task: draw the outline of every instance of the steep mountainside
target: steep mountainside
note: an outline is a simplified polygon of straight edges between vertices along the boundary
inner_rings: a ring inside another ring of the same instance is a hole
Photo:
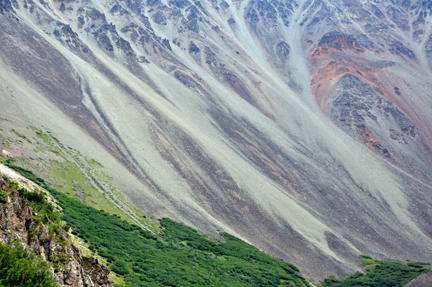
[[[144,0],[64,0],[0,0],[0,127],[5,153],[29,159],[46,159],[38,149],[6,143],[9,136],[20,133],[34,143],[29,125],[51,129],[62,142],[101,162],[115,183],[136,206],[146,214],[156,217],[169,216],[215,236],[218,230],[227,231],[274,255],[296,264],[307,277],[321,279],[328,274],[343,275],[357,269],[357,254],[367,254],[379,259],[393,258],[428,262],[432,247],[432,34],[431,2],[402,0],[243,0]]]
[[[25,224],[29,244],[28,248],[50,261],[54,267],[56,277],[62,286],[86,286],[91,285],[89,278],[98,286],[112,286],[107,278],[108,269],[99,263],[95,257],[104,259],[111,270],[121,277],[110,274],[116,287],[185,286],[287,286],[310,287],[309,282],[300,275],[297,267],[278,258],[272,257],[255,247],[227,233],[221,233],[222,241],[207,236],[190,227],[167,218],[160,219],[158,228],[149,231],[121,219],[118,214],[110,214],[103,210],[98,210],[66,195],[49,186],[44,180],[36,176],[32,171],[7,163],[11,169],[0,164],[0,168],[17,183],[4,176],[10,187],[0,191],[0,201],[5,203],[8,189],[14,189],[19,185],[27,186],[32,184],[39,187],[30,193],[25,189],[18,189],[19,199],[16,192],[9,192],[14,211],[6,203],[4,215],[0,217],[6,237],[14,237],[14,231],[22,231]],[[4,262],[4,254],[0,253],[0,275],[4,286],[17,286],[22,280],[19,273],[23,269]],[[81,259],[75,247],[67,241],[71,235],[58,228],[59,224],[67,229],[72,228],[72,233],[78,236],[87,244],[88,249],[78,239],[81,249],[85,250],[87,256]],[[17,244],[23,244],[23,231],[19,235],[21,241],[14,244],[0,245],[0,252],[6,248],[18,250]],[[11,284],[4,281],[4,274],[12,274],[16,281]],[[33,208],[33,217],[29,218],[27,201]],[[416,269],[415,276],[428,271]],[[37,286],[49,286],[36,279]],[[43,217],[49,226],[40,222]],[[42,186],[44,194],[37,192]],[[9,262],[17,262],[10,256]],[[40,250],[39,245],[43,246],[44,252]],[[34,287],[35,283],[24,286]],[[16,201],[23,204],[17,206]],[[49,239],[45,239],[50,232]],[[73,257],[67,254],[74,253]]]

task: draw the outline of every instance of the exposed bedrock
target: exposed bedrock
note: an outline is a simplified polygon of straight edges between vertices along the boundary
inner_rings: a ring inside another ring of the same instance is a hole
[[[411,36],[401,37],[401,33],[412,33],[407,30],[408,21],[412,21],[418,30],[428,24],[424,19],[427,9],[423,4],[399,3],[384,5],[371,3],[355,4],[343,0],[340,5],[358,16],[352,19],[346,15],[339,15],[345,24],[352,22],[356,25],[346,26],[340,30],[333,26],[338,26],[333,19],[323,18],[330,12],[322,6],[314,8],[316,18],[320,15],[322,20],[328,22],[328,31],[323,30],[317,34],[313,34],[321,25],[317,22],[307,20],[309,33],[304,37],[310,52],[308,60],[311,64],[311,87],[320,108],[326,114],[340,127],[389,161],[394,162],[395,153],[402,157],[396,161],[397,165],[402,166],[407,164],[407,158],[414,158],[429,165],[432,158],[430,144],[431,130],[424,125],[425,116],[418,115],[428,113],[428,108],[421,104],[424,92],[422,87],[409,85],[404,87],[405,93],[401,93],[399,75],[406,68],[406,75],[417,75],[426,86],[430,86],[430,78],[424,77],[426,65],[418,65],[420,51],[419,42],[412,42]],[[372,104],[371,93],[354,96],[350,87],[346,84],[350,81],[354,83],[362,82],[380,95],[380,104]],[[414,20],[408,17],[408,10],[417,11]],[[370,110],[372,105],[385,112],[374,113]],[[410,165],[417,166],[413,162],[404,167],[407,172],[411,172]],[[419,39],[426,37],[421,33],[413,32]],[[389,28],[399,27],[400,34]],[[395,142],[404,144],[406,146],[393,146]],[[427,43],[423,57],[427,58]],[[389,125],[389,120],[395,122]],[[363,31],[358,27],[364,27]],[[384,15],[388,16],[391,22]]]
[[[0,12],[1,14],[5,14],[10,11],[12,10],[12,5],[11,1],[7,0],[5,0],[0,2]]]
[[[408,154],[412,152],[417,155],[419,161],[424,159],[425,155],[416,142],[418,138],[418,129],[410,119],[387,99],[380,90],[371,86],[352,74],[344,74],[340,79],[334,88],[329,98],[328,113],[332,120],[348,133],[362,141],[369,147],[384,157],[397,161],[399,157],[403,158]],[[405,164],[406,160],[401,160],[400,164]]]
[[[62,287],[70,286],[77,287],[83,286],[106,287],[114,287],[113,283],[108,277],[110,272],[106,266],[100,263],[97,258],[90,257],[85,263],[79,249],[72,242],[71,235],[59,227],[52,235],[50,225],[52,222],[47,214],[41,223],[41,218],[35,218],[37,214],[25,199],[21,199],[16,189],[10,189],[10,184],[0,177],[0,190],[8,195],[8,201],[0,203],[0,244],[6,244],[17,240],[28,252],[40,256],[44,260],[52,264],[50,271],[58,285]]]
[[[323,36],[318,44],[320,48],[319,51],[323,53],[327,53],[327,49],[335,49],[339,51],[348,50],[353,50],[357,52],[364,52],[364,49],[360,45],[357,40],[353,35],[348,35],[337,31],[334,31],[327,33]]]

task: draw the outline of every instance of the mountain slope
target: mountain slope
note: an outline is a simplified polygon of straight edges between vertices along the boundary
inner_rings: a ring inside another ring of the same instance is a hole
[[[169,216],[213,235],[220,229],[240,237],[260,248],[297,265],[306,276],[320,280],[329,273],[340,276],[357,269],[355,261],[359,253],[382,259],[389,257],[425,261],[432,248],[431,204],[431,101],[430,4],[426,1],[196,1],[179,0],[173,1],[2,1],[0,11],[0,57],[1,99],[5,106],[1,111],[3,134],[13,128],[31,138],[26,126],[49,127],[63,143],[101,162],[130,200],[145,213],[157,217]],[[32,149],[21,149],[22,156],[30,158],[36,154]]]
[[[1,240],[6,242],[5,251],[13,249],[20,251],[19,245],[28,242],[25,247],[51,263],[41,268],[46,273],[54,273],[57,282],[62,286],[114,286],[107,276],[109,272],[107,268],[99,263],[99,258],[106,260],[107,266],[123,278],[116,277],[116,286],[230,286],[294,286],[303,287],[310,286],[307,280],[300,275],[297,267],[280,259],[275,258],[229,234],[222,232],[223,242],[199,233],[194,229],[166,218],[159,220],[160,226],[152,231],[145,230],[103,210],[98,210],[57,191],[32,172],[7,162],[11,168],[27,178],[22,177],[11,170],[0,164],[6,175],[19,180],[19,184],[6,177],[0,179],[1,187],[0,222],[2,226]],[[81,257],[79,251],[69,240],[72,236],[64,230],[72,228],[72,233],[80,237],[88,246],[88,256]],[[1,272],[20,278],[16,268],[13,264],[6,265],[2,260]],[[19,185],[33,185],[38,187],[31,192],[21,188],[17,189]],[[11,240],[20,239],[11,249]],[[42,287],[50,284],[36,281]],[[18,285],[12,282],[4,285]],[[58,228],[62,225],[68,228]]]

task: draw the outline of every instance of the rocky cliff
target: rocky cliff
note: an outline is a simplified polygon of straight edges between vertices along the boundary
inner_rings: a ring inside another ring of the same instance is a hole
[[[78,286],[112,287],[113,283],[109,280],[108,275],[110,272],[107,267],[100,263],[97,258],[83,258],[78,248],[71,243],[71,239],[69,234],[61,228],[56,228],[54,231],[49,227],[54,225],[47,216],[41,220],[38,215],[28,203],[25,199],[20,198],[17,190],[10,187],[10,183],[0,177],[0,190],[3,194],[7,194],[7,199],[0,203],[0,243],[5,244],[11,241],[18,240],[28,250],[42,256],[43,259],[51,263],[51,270],[59,286],[69,286],[80,287]]]

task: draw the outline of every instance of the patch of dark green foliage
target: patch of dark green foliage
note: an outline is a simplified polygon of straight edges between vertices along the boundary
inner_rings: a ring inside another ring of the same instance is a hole
[[[8,193],[6,191],[0,190],[0,203],[6,203],[8,200]]]
[[[227,234],[223,234],[226,243],[218,242],[209,240],[194,229],[165,218],[160,221],[164,229],[162,233],[155,236],[137,226],[121,220],[117,217],[87,206],[76,200],[71,199],[61,194],[55,194],[56,197],[65,210],[62,218],[72,226],[75,234],[84,239],[89,245],[91,250],[96,252],[107,260],[112,271],[123,276],[128,286],[188,286],[192,285],[207,286],[287,286],[292,282],[297,286],[308,285],[304,279],[299,275],[296,267],[279,259],[275,259],[238,239]]]
[[[111,270],[123,277],[127,286],[281,286],[310,286],[306,280],[299,274],[299,270],[293,265],[270,256],[256,248],[227,233],[221,233],[226,242],[221,242],[209,239],[192,228],[165,218],[159,221],[164,228],[162,232],[155,235],[106,212],[97,210],[65,195],[50,187],[46,182],[27,170],[10,163],[7,165],[12,168],[50,192],[58,201],[63,210],[62,220],[66,221],[73,229],[73,233],[89,244],[91,250],[106,259]]]
[[[12,159],[6,158],[3,162],[5,165],[14,170],[23,176],[41,186],[46,183],[45,182],[43,179],[42,179],[36,176],[33,172],[18,166],[14,164]]]
[[[332,277],[327,278],[322,285],[324,287],[340,287],[359,286],[382,287],[401,287],[421,274],[431,272],[431,270],[423,268],[430,264],[417,262],[411,262],[406,265],[401,263],[375,260],[369,256],[362,255],[362,262],[361,266],[365,268],[365,273],[357,272],[338,281],[336,278]]]
[[[44,261],[40,258],[28,252],[17,242],[13,243],[15,244],[9,243],[5,245],[0,244],[0,287],[18,286],[27,287],[52,287],[57,286],[56,282],[54,281],[50,272],[48,263]]]

